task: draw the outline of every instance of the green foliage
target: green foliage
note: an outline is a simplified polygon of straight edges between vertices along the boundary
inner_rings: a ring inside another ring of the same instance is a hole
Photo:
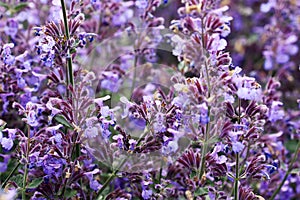
[[[69,123],[65,117],[61,115],[58,115],[53,118],[59,123],[72,130],[74,130],[74,129],[73,125]]]
[[[43,178],[39,178],[35,179],[29,184],[27,188],[31,189],[36,188],[43,182]]]

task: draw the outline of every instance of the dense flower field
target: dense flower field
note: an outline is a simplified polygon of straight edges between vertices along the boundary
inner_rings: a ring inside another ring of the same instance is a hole
[[[55,199],[123,200],[132,199],[245,200],[300,200],[300,60],[299,48],[300,24],[300,0],[292,0],[91,0],[1,0],[0,6],[0,199],[30,199],[34,200]]]

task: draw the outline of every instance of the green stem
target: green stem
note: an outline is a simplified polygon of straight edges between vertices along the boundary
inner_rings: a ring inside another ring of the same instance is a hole
[[[236,156],[236,161],[235,176],[234,191],[234,200],[239,200],[239,191],[238,187],[239,177],[239,154],[237,151]]]
[[[206,128],[204,138],[203,146],[201,152],[201,163],[200,168],[199,177],[201,180],[205,170],[205,156],[207,152],[208,146],[208,139],[210,128],[210,122],[209,121],[206,125]],[[208,70],[208,66],[206,61],[205,59],[204,63],[206,75],[207,80],[208,94],[208,98],[210,98],[211,94],[211,90],[210,79]],[[201,34],[202,44],[203,53],[208,57],[207,51],[205,48],[204,43],[204,22],[202,18],[201,22],[202,30]],[[208,117],[210,117],[210,106],[208,106]]]
[[[96,199],[99,200],[101,199],[101,194],[104,190],[116,176],[116,175],[124,164],[125,164],[129,157],[127,157],[123,159],[120,164],[112,173],[105,182],[101,188],[98,192],[97,197]]]
[[[129,156],[125,158],[121,161],[121,162],[119,166],[117,166],[117,167],[108,178],[105,182],[101,188],[98,192],[97,197],[96,199],[99,200],[101,199],[101,194],[104,190],[114,178],[121,168],[126,162],[128,160]],[[138,140],[136,145],[140,145],[139,144],[148,132],[148,126],[147,126],[143,134]]]
[[[70,53],[70,49],[68,46],[67,53],[67,73],[66,77],[67,81],[67,85],[71,84],[71,85],[74,89],[74,82],[73,71],[72,60],[72,56]],[[66,6],[64,0],[61,0],[62,11],[63,13],[63,17],[65,32],[67,40],[67,44],[70,39],[70,35],[69,31],[67,13]],[[76,150],[76,157],[79,157],[80,155],[80,144],[77,144],[77,136],[75,140]],[[68,97],[72,97],[71,96],[69,93],[68,87],[67,89]]]
[[[246,148],[247,148],[246,153],[246,155],[242,162],[240,164],[241,168],[239,173],[241,174],[243,169],[243,167],[245,164],[250,153],[250,146],[252,145],[248,144]],[[242,153],[243,155],[243,152]]]
[[[234,191],[234,200],[238,200],[239,198],[239,190],[238,186],[239,180],[239,173],[240,175],[239,168],[240,165],[239,160],[240,156],[238,152],[236,152],[236,161],[235,174]],[[238,118],[238,124],[242,123],[241,122],[241,100],[242,99],[238,98],[238,113],[239,111]]]
[[[68,48],[67,53],[67,85],[72,84],[70,85],[74,86],[73,69],[72,64],[72,56],[70,54],[70,48]],[[67,44],[70,39],[70,35],[69,31],[67,15],[66,6],[64,0],[61,0],[62,11],[63,13],[63,17],[65,32],[67,40]]]
[[[285,182],[293,168],[293,166],[296,161],[297,160],[300,147],[300,140],[299,140],[297,145],[295,153],[292,160],[289,165],[288,170],[286,172],[284,177],[279,186],[272,195],[270,199],[270,200],[274,200],[276,196],[280,191]]]
[[[206,125],[206,128],[204,137],[203,146],[201,152],[201,162],[199,174],[199,179],[201,180],[205,170],[205,156],[207,152],[208,144],[208,138],[210,127],[209,121]],[[210,116],[210,106],[208,109],[208,116]]]
[[[26,156],[26,162],[24,168],[25,168],[24,171],[23,181],[22,196],[22,200],[25,200],[26,198],[26,187],[28,172],[28,163],[30,148],[30,127],[31,126],[27,125],[28,126],[27,135],[28,133],[27,140],[27,144],[26,153],[25,158]]]
[[[4,188],[6,184],[17,169],[20,165],[20,162],[18,162],[18,163],[10,173],[2,184],[1,186],[2,190]]]
[[[211,90],[210,79],[208,69],[207,61],[205,59],[204,63],[206,74],[207,79],[208,93],[208,98],[210,98],[211,94]],[[204,18],[203,20],[202,18],[201,23],[202,28],[201,33],[202,47],[204,55],[207,57],[209,56],[206,49],[205,50],[204,43],[205,43],[204,38]]]
[[[139,56],[135,55],[133,69],[134,67],[133,71],[134,70],[133,80],[130,92],[131,97],[132,95],[135,87],[137,75],[137,65],[138,57]]]

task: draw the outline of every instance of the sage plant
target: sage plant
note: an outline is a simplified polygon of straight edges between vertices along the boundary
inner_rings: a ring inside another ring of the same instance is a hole
[[[299,154],[300,113],[299,72],[299,1],[268,0],[263,2],[251,0],[241,2],[220,0],[96,0],[66,1],[62,0],[22,1],[5,0],[0,3],[0,105],[1,109],[0,124],[0,199],[120,199],[222,199],[229,200],[288,199],[295,200],[300,197]]]

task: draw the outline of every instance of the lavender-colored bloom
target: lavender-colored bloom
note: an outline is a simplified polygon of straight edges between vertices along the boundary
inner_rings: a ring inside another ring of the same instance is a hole
[[[178,145],[178,141],[176,140],[167,140],[162,148],[162,154],[167,155],[169,155],[177,151],[179,147]]]
[[[0,154],[1,161],[0,162],[0,172],[2,173],[6,171],[7,170],[7,166],[10,158],[10,155],[6,155]]]
[[[112,92],[117,92],[120,86],[121,82],[120,78],[119,80],[119,75],[115,73],[111,72],[104,72],[102,73],[105,78],[105,79],[101,81],[101,87],[105,89],[110,90]]]
[[[108,130],[108,126],[103,124],[101,127],[101,131],[102,135],[106,142],[107,140],[108,142],[109,137],[111,136],[111,132]]]
[[[11,20],[8,20],[6,25],[4,29],[5,33],[13,38],[15,38],[16,35],[18,31],[18,22],[13,19],[9,19]]]
[[[205,103],[203,103],[199,105],[199,116],[200,114],[199,119],[199,123],[202,124],[207,124],[209,122],[208,109],[207,104]]]
[[[283,107],[283,103],[279,101],[273,101],[270,110],[269,108],[269,112],[268,116],[270,121],[273,122],[277,121],[278,120],[283,119],[285,114],[282,108]]]
[[[133,11],[131,9],[127,9],[121,13],[117,14],[113,16],[112,21],[114,25],[119,26],[124,24],[130,19],[133,17]]]
[[[163,114],[158,112],[158,113],[155,114],[155,123],[153,124],[153,128],[155,132],[156,133],[165,131],[165,127],[164,123],[165,125],[164,119],[165,121],[164,117],[165,118]]]
[[[7,43],[9,44],[5,44],[3,47],[3,51],[2,53],[3,59],[5,64],[11,65],[14,64],[15,60],[15,56],[11,55],[12,52],[11,51],[12,48],[14,48],[14,44],[12,43]]]
[[[95,127],[87,127],[84,132],[85,137],[89,138],[93,138],[97,136],[98,134],[98,128],[94,126]]]
[[[148,1],[146,0],[137,0],[135,3],[136,7],[138,7],[140,9],[145,9],[148,5]]]
[[[0,199],[11,200],[15,199],[17,195],[17,191],[13,189],[12,191],[12,189],[3,191],[2,190],[1,188],[0,193]]]
[[[150,189],[145,189],[142,191],[142,195],[143,199],[147,199],[146,200],[151,198],[151,197],[153,193],[154,192]]]
[[[237,77],[233,78],[233,80],[236,85],[238,89],[237,93],[238,97],[242,99],[260,101],[262,97],[262,95],[261,86],[256,82],[254,78],[250,77],[242,76],[244,77]]]
[[[58,158],[50,155],[45,155],[45,156],[41,158],[43,170],[43,172],[51,178],[53,176],[58,177],[62,176],[63,168],[63,167],[66,163],[66,160],[62,158]]]
[[[94,179],[94,175],[98,174],[100,171],[99,169],[95,169],[92,171],[84,173],[89,180],[89,182],[91,189],[95,190],[95,191],[99,190],[102,186],[98,181]]]
[[[1,140],[1,144],[4,149],[9,150],[13,147],[13,140],[10,138],[3,137]]]
[[[128,142],[130,146],[129,149],[133,151],[134,150],[137,143],[138,142],[134,139],[129,139],[129,141]]]
[[[232,149],[235,153],[239,153],[240,152],[244,149],[245,145],[244,146],[241,142],[237,141],[235,142],[233,142],[232,145]]]
[[[63,14],[60,6],[53,6],[50,8],[50,12],[49,19],[50,21],[54,21],[55,23],[59,23],[62,18],[63,18]]]
[[[117,144],[118,148],[123,149],[123,144],[124,146],[123,141],[123,137],[124,139],[123,135],[119,134],[117,135],[115,135],[111,138],[117,142]]]
[[[50,52],[52,49],[54,47],[55,43],[54,39],[50,36],[47,36],[43,38],[42,39],[40,42],[39,46],[41,47],[42,51],[46,52]]]
[[[37,120],[37,116],[35,111],[34,110],[30,110],[27,115],[26,121],[28,125],[33,126],[31,127],[35,127],[39,125],[39,124]]]

